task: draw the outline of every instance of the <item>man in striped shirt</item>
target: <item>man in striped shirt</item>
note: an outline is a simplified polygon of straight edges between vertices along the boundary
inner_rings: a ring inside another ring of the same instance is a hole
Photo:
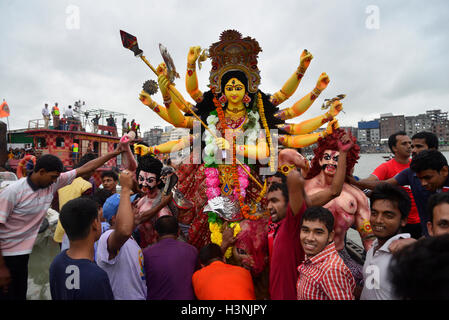
[[[339,255],[335,248],[334,237],[334,218],[332,214],[328,209],[321,207],[310,207],[304,213],[302,218],[300,238],[302,246],[306,255],[306,260],[298,268],[299,275],[297,283],[297,296],[298,300],[354,300],[355,281],[352,274]]]
[[[28,177],[8,186],[0,192],[0,300],[25,300],[27,291],[28,265],[28,260],[38,233],[40,226],[53,199],[54,193],[59,189],[73,182],[75,178],[94,171],[108,161],[123,152],[124,148],[120,143],[116,150],[90,161],[81,167],[63,173],[64,168],[60,159],[53,155],[48,154],[39,158],[32,173]]]

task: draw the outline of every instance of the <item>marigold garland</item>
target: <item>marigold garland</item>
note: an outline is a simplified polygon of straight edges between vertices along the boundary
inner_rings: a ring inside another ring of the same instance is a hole
[[[209,222],[209,229],[211,233],[211,239],[212,243],[214,243],[220,246],[221,246],[223,240],[222,229],[223,224],[221,224],[217,222]],[[237,235],[241,230],[240,223],[238,222],[233,222],[229,224],[230,228],[234,228],[234,232],[233,236],[236,237]],[[225,256],[228,260],[232,255],[232,247],[230,247],[226,250],[225,254]]]

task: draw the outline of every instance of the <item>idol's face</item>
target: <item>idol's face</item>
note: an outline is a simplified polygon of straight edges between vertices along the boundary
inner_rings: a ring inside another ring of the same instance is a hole
[[[139,174],[138,180],[139,186],[142,190],[143,192],[147,193],[152,191],[158,184],[158,182],[156,174],[148,172],[142,171],[140,171]]]
[[[338,151],[330,150],[325,150],[323,156],[320,160],[319,163],[325,175],[334,176],[336,172],[338,163],[339,153]]]
[[[224,88],[226,99],[233,104],[237,104],[241,102],[242,101],[245,94],[245,87],[243,83],[236,78],[231,78],[226,84]]]

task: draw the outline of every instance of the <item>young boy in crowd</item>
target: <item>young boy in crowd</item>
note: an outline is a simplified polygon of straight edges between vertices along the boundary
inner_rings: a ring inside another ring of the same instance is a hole
[[[103,188],[112,192],[112,193],[116,193],[118,191],[116,191],[118,180],[118,174],[111,170],[110,171],[106,171],[101,174],[101,177]]]
[[[124,170],[120,175],[120,182],[122,189],[120,194],[115,194],[108,198],[103,207],[103,216],[110,224],[110,229],[101,235],[97,245],[96,258],[97,264],[108,274],[113,292],[116,300],[146,300],[147,291],[142,250],[132,236],[134,228],[134,212],[131,203],[134,199],[135,195],[131,196],[133,185],[133,178],[131,172]]]
[[[298,268],[299,275],[297,285],[297,296],[298,300],[354,300],[354,291],[356,284],[353,276],[351,272],[345,264],[335,248],[334,237],[334,218],[332,213],[326,208],[314,206],[307,209],[302,216],[300,238],[301,244],[306,255],[306,259]]]
[[[364,285],[361,295],[361,300],[389,300],[396,299],[392,290],[390,271],[388,270],[392,254],[390,248],[390,244],[397,239],[403,239],[410,238],[410,234],[406,233],[401,233],[401,228],[407,224],[407,219],[411,204],[410,198],[406,192],[399,187],[391,185],[387,183],[381,183],[373,191],[370,198],[371,212],[370,222],[376,239],[366,255],[366,259],[363,267]]]
[[[82,197],[70,201],[65,204],[61,210],[60,219],[62,225],[70,241],[70,248],[63,251],[55,257],[50,267],[49,274],[51,295],[53,300],[113,300],[114,298],[107,274],[94,262],[94,242],[98,240],[101,234],[101,225],[95,201]]]

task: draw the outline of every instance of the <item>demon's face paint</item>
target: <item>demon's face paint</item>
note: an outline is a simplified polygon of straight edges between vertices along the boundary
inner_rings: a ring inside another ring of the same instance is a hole
[[[156,188],[158,183],[157,179],[156,174],[143,171],[140,171],[139,174],[138,180],[139,186],[142,190],[142,191],[146,193],[150,192]]]
[[[329,150],[325,150],[323,156],[320,161],[320,165],[322,169],[326,175],[331,175],[331,176],[335,175],[337,167],[339,155],[339,151]]]

